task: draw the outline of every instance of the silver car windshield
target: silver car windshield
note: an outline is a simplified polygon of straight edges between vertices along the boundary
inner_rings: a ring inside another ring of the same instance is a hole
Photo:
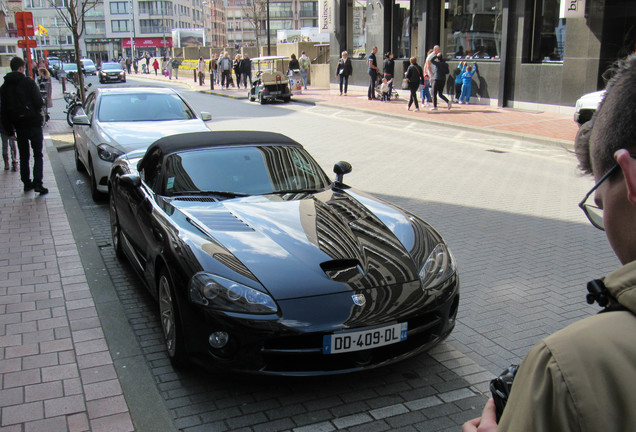
[[[127,94],[115,94],[103,95],[100,100],[97,117],[100,122],[124,122],[147,121],[159,121],[193,119],[197,116],[183,101],[179,96],[171,94],[131,93]]]
[[[170,196],[194,194],[210,194],[221,193],[227,196],[236,195],[254,195],[280,193],[316,192],[327,188],[331,182],[312,157],[301,148],[289,146],[241,146],[233,148],[213,148],[202,150],[189,151],[168,156],[163,185],[164,195]]]

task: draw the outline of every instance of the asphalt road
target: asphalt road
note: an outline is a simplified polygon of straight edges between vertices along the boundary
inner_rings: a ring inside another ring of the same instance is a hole
[[[524,145],[516,140],[382,116],[323,107],[292,104],[264,105],[202,94],[181,87],[180,91],[196,110],[212,112],[212,130],[249,129],[281,132],[301,142],[329,174],[334,163],[343,159],[353,164],[353,172],[345,177],[347,184],[390,200],[423,217],[443,234],[457,259],[462,286],[458,324],[450,339],[432,352],[388,368],[348,376],[316,379],[287,379],[215,374],[196,369],[180,374],[172,370],[163,349],[156,303],[150,298],[127,263],[116,260],[112,249],[106,202],[94,204],[90,197],[86,175],[75,171],[72,151],[59,152],[65,175],[91,231],[91,240],[98,246],[104,267],[116,289],[158,390],[178,429],[189,431],[209,430],[458,430],[460,423],[479,414],[489,378],[511,363],[518,362],[532,345],[544,336],[596,311],[585,303],[585,282],[603,275],[618,265],[602,232],[592,229],[576,205],[592,184],[592,179],[578,175],[574,156],[556,146]]]

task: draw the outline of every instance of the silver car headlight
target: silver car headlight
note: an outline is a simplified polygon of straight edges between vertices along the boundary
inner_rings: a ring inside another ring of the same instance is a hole
[[[192,302],[205,306],[209,306],[221,310],[236,312],[258,314],[272,314],[278,311],[277,305],[269,295],[263,292],[225,278],[205,272],[198,272],[191,279],[189,285],[189,295]]]
[[[105,161],[112,163],[118,157],[124,153],[108,144],[101,144],[97,146],[97,151],[99,158]]]
[[[420,279],[424,290],[425,289],[436,286],[444,282],[454,274],[456,270],[456,266],[454,258],[449,248],[443,243],[439,243],[429,255],[419,273]]]

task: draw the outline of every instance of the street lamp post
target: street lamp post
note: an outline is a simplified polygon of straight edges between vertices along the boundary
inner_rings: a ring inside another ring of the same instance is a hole
[[[162,0],[161,3],[162,23],[162,36],[163,34],[162,41],[162,56],[165,57],[166,55],[166,49],[165,28],[165,4],[166,2]]]
[[[268,56],[271,56],[270,32],[270,2],[271,1],[267,0],[266,7],[266,20],[267,40],[267,48]]]

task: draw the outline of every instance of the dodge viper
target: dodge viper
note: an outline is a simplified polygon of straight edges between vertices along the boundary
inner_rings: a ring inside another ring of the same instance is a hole
[[[343,177],[353,169],[346,161],[334,164],[335,180],[330,179],[300,143],[278,133],[247,131],[216,131],[179,134],[159,139],[146,150],[133,151],[116,158],[108,179],[112,242],[118,257],[126,257],[156,300],[168,355],[175,368],[194,362],[217,369],[277,375],[312,375],[346,373],[389,364],[426,351],[447,337],[454,327],[459,301],[459,281],[453,255],[440,234],[425,221],[403,209],[346,185]]]

